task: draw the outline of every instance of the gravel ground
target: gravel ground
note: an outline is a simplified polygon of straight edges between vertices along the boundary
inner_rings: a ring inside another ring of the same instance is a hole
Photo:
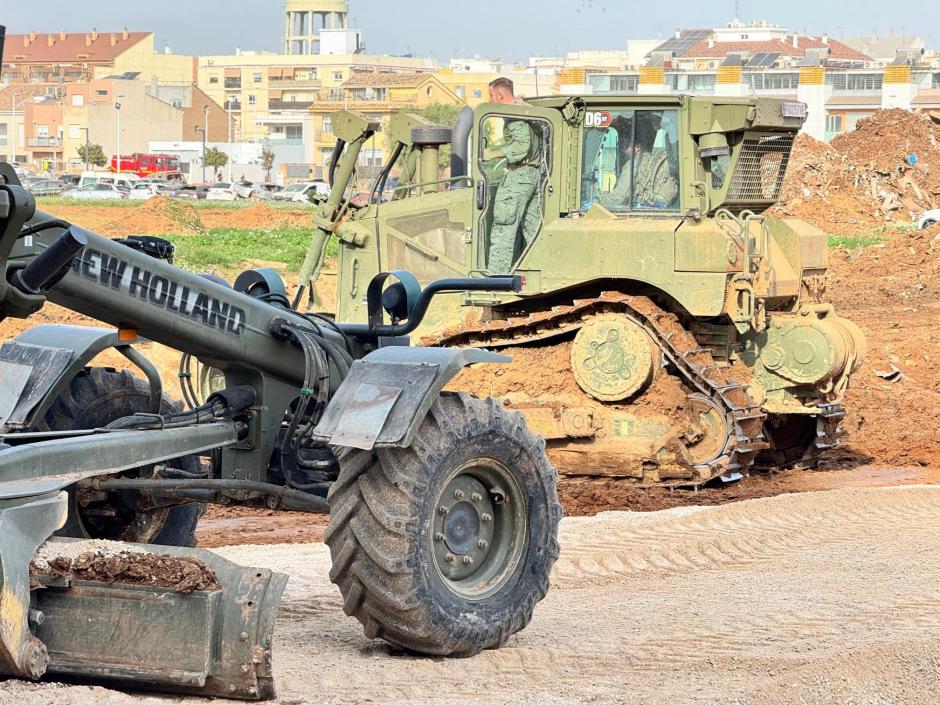
[[[322,544],[228,547],[218,551],[229,558],[286,571],[292,576],[279,614],[275,665],[281,704],[412,703],[418,704],[521,703],[611,703],[741,705],[898,705],[935,703],[940,660],[940,487],[853,489],[777,496],[714,507],[690,507],[650,513],[606,513],[593,517],[565,519],[562,525],[562,554],[553,577],[553,587],[530,626],[503,649],[462,660],[415,658],[366,639],[357,623],[343,616],[339,594],[328,581],[329,554]],[[11,682],[0,684],[0,702],[21,705],[146,705],[208,702],[197,699],[143,697],[97,688]]]

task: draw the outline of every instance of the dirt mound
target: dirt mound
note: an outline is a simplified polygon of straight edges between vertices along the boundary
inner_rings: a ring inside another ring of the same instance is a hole
[[[836,234],[856,234],[886,223],[909,223],[923,212],[940,204],[940,129],[927,114],[895,109],[880,111],[858,123],[857,129],[839,136],[827,145],[805,135],[799,135],[795,143],[779,204],[773,210],[775,215],[798,217]]]
[[[835,457],[899,465],[940,466],[940,437],[932,420],[940,416],[940,326],[940,230],[939,226],[926,231],[896,234],[880,245],[848,251],[840,248],[830,253],[830,298],[840,313],[860,325],[868,340],[869,352],[865,362],[853,378],[847,393],[845,429],[849,432],[844,449]]]
[[[300,210],[283,210],[273,208],[263,203],[258,203],[246,207],[234,209],[207,209],[202,212],[202,220],[208,229],[217,228],[239,228],[261,230],[268,230],[287,227],[312,227],[312,212]]]
[[[31,564],[31,573],[35,578],[38,574],[59,577],[67,576],[79,580],[167,588],[186,593],[196,591],[212,591],[221,589],[216,574],[203,562],[194,558],[131,552],[112,553],[101,551],[85,552],[75,558],[58,556],[49,561],[49,568],[44,570],[35,564]]]

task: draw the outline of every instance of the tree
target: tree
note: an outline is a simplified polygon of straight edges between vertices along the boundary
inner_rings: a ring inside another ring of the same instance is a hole
[[[205,166],[215,168],[225,167],[228,162],[228,156],[222,151],[216,148],[212,147],[206,149],[205,156]]]
[[[86,156],[86,146],[83,144],[77,148],[78,155],[81,160],[93,166],[100,167],[107,165],[109,161],[103,151],[101,145],[97,144],[89,144],[87,150],[88,152]]]
[[[271,181],[271,174],[275,159],[275,155],[269,144],[265,144],[262,149],[261,156],[261,163],[262,167],[265,171],[266,177],[266,181],[270,183]]]

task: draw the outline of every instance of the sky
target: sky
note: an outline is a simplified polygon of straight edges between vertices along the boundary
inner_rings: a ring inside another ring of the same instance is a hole
[[[876,29],[884,35],[893,27],[898,34],[923,36],[929,46],[940,48],[940,4],[934,0],[856,0],[850,3],[815,0],[694,2],[689,0],[653,3],[622,0],[475,0],[466,3],[449,0],[350,0],[350,26],[361,28],[368,53],[411,54],[440,59],[480,56],[524,63],[531,55],[554,56],[581,49],[623,49],[627,39],[667,38],[678,28],[706,28],[723,25],[737,14],[744,20],[757,19],[818,35],[825,32],[834,37],[867,35]],[[168,45],[174,53],[201,55],[234,53],[236,48],[280,51],[283,27],[283,3],[279,0],[193,0],[186,2],[91,0],[44,0],[38,4],[21,0],[1,0],[0,21],[10,33],[85,32],[94,26],[100,31],[116,31],[126,26],[132,31],[155,31],[158,49]]]

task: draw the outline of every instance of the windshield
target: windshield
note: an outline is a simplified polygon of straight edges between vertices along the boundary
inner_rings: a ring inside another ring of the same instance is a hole
[[[306,186],[303,184],[296,184],[285,187],[282,192],[289,193],[293,193],[302,192]]]
[[[582,211],[596,203],[613,212],[626,212],[638,210],[676,210],[679,206],[678,169],[678,114],[676,110],[618,110],[614,111],[589,111],[586,115],[584,130],[581,193]]]

